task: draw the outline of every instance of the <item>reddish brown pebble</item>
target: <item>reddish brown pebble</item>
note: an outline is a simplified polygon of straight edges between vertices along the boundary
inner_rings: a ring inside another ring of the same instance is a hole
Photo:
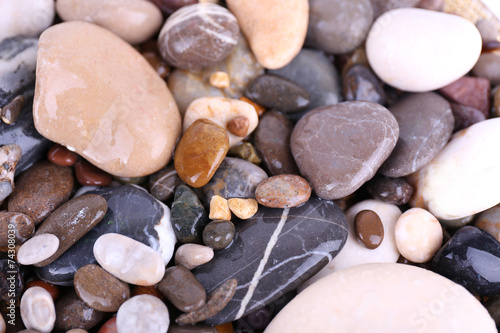
[[[78,156],[76,153],[70,151],[65,147],[58,144],[54,144],[49,151],[47,155],[48,160],[53,163],[62,166],[73,166],[77,162]]]
[[[27,283],[25,289],[26,290],[32,287],[36,286],[41,287],[47,291],[55,302],[58,298],[60,293],[59,288],[56,286],[40,280],[34,280]]]
[[[145,52],[141,54],[144,56],[144,57],[153,68],[159,76],[163,79],[167,77],[170,72],[170,69],[168,65],[164,62],[161,59],[156,53],[152,52]]]
[[[255,197],[260,204],[267,207],[276,208],[284,208],[295,207],[307,201],[311,195],[311,188],[308,182],[300,176],[283,174],[284,175],[273,176],[262,182],[258,185],[255,193]]]
[[[21,95],[19,95],[1,109],[1,117],[3,122],[7,124],[11,124],[15,123],[23,109],[25,102],[25,98]]]
[[[490,102],[490,82],[488,79],[477,77],[471,77],[465,76],[438,90],[440,93],[453,102],[479,110],[487,117],[489,112]]]
[[[371,249],[375,249],[382,243],[384,236],[384,232],[383,225],[381,221],[379,216],[373,211],[369,210],[363,210],[358,213],[355,217],[354,221],[355,233],[357,237],[367,248]]]
[[[246,97],[241,97],[240,100],[248,103],[252,105],[256,111],[258,116],[261,117],[259,116],[263,115],[266,110],[264,107],[252,101]]]
[[[215,327],[217,331],[217,333],[233,333],[233,326],[231,322],[230,323],[222,324],[223,325],[218,325]]]
[[[118,333],[116,325],[116,316],[113,317],[107,321],[106,321],[104,325],[100,327],[100,329],[96,332],[99,333]]]
[[[84,160],[80,160],[75,166],[75,174],[78,181],[82,186],[90,185],[99,186],[110,186],[112,179],[111,175]]]
[[[240,137],[245,137],[247,133],[249,126],[249,121],[246,117],[240,116],[233,118],[227,125],[227,130],[233,134]]]
[[[184,267],[180,266],[173,266],[166,269],[165,275],[158,285],[158,288],[163,295],[176,307],[183,312],[189,312],[197,310],[205,304],[206,298],[206,294],[205,290],[195,277],[191,271]]]
[[[163,301],[167,300],[166,299],[163,295],[158,289],[157,285],[147,286],[142,286],[132,285],[131,292],[131,296],[129,297],[133,297],[139,295],[149,295],[154,296],[158,298]]]
[[[75,328],[79,328],[89,330],[94,327],[106,317],[106,313],[95,310],[89,307],[79,298],[74,290],[71,290],[56,303],[56,314],[55,331],[66,331]]]
[[[175,168],[180,178],[187,184],[192,187],[197,188],[201,187],[208,183],[225,157],[229,148],[229,138],[226,130],[208,119],[198,119],[186,130],[176,148],[174,162]]]
[[[13,233],[15,242],[16,245],[20,245],[33,235],[35,228],[35,226],[30,217],[24,214],[14,212],[0,211],[0,248],[4,248],[8,247],[11,233]]]

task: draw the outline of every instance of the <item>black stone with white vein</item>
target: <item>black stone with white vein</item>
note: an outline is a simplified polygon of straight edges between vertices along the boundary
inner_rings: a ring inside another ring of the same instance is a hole
[[[314,197],[300,207],[290,208],[286,216],[286,210],[260,207],[256,215],[242,223],[237,223],[236,236],[231,246],[218,252],[214,259],[192,271],[209,294],[225,281],[234,277],[239,283],[235,295],[229,304],[220,312],[206,321],[207,323],[217,325],[233,321],[254,311],[272,302],[284,294],[296,288],[324,267],[343,247],[348,235],[346,218],[337,205],[332,202]]]

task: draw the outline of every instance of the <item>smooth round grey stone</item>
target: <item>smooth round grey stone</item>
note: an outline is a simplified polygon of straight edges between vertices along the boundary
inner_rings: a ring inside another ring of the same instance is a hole
[[[398,138],[399,130],[397,122],[393,115],[384,107],[378,104],[370,102],[351,101],[324,107],[309,112],[297,123],[292,133],[291,142],[292,152],[302,175],[310,182],[317,195],[324,199],[338,199],[351,194],[374,176],[380,166],[390,154],[396,144]]]
[[[309,23],[306,41],[306,45],[322,50],[328,53],[338,54],[345,53],[352,51],[364,41],[374,18],[374,12],[370,0],[309,0],[310,10]]]
[[[433,159],[443,148],[451,137],[455,122],[450,104],[442,97],[435,93],[422,93],[407,96],[389,108],[392,113],[398,122],[400,131],[398,142],[390,156],[379,169],[379,173],[389,177],[403,177],[419,170]]]

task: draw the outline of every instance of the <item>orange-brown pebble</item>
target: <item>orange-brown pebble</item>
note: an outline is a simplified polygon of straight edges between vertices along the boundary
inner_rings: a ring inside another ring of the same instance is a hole
[[[62,166],[73,166],[77,162],[78,158],[77,154],[69,150],[65,147],[58,144],[54,144],[50,149],[47,155],[48,160],[53,163]]]
[[[256,111],[258,116],[260,117],[266,110],[264,107],[256,103],[245,97],[241,97],[240,100],[248,103],[252,105]]]
[[[227,154],[229,147],[229,138],[225,129],[211,121],[207,119],[198,119],[186,130],[178,144],[175,151],[174,166],[180,178],[191,187],[198,188],[203,186],[209,182]]]
[[[158,290],[157,285],[147,286],[143,286],[131,285],[131,296],[129,297],[133,297],[139,295],[151,295],[156,297],[163,301],[167,300],[166,299],[160,291]]]
[[[75,174],[78,182],[83,186],[89,185],[100,186],[107,186],[111,184],[112,179],[111,175],[84,160],[82,160],[75,164]]]
[[[355,215],[354,221],[355,233],[358,240],[369,249],[375,249],[382,243],[384,236],[384,230],[383,225],[380,218],[377,213],[371,210],[363,210]]]
[[[210,205],[210,209],[209,218],[212,220],[230,220],[231,218],[231,212],[228,203],[228,201],[220,196],[216,195],[215,195],[211,198]]]
[[[217,333],[233,333],[233,326],[231,322],[224,324],[215,326]]]
[[[156,53],[152,52],[145,52],[141,54],[144,56],[144,57],[162,79],[166,78],[170,72],[170,67],[164,62],[161,59]]]
[[[55,302],[58,298],[60,294],[59,288],[56,286],[40,280],[34,280],[32,281],[31,281],[26,284],[25,291],[30,288],[36,286],[41,287],[47,291]]]
[[[258,204],[256,200],[252,198],[247,199],[239,198],[233,198],[228,200],[229,209],[239,218],[245,220],[251,218],[258,210]]]
[[[228,88],[230,85],[230,80],[229,75],[225,72],[219,71],[211,74],[209,80],[210,85],[216,88],[223,89]]]
[[[264,206],[274,208],[284,208],[295,207],[307,201],[311,195],[311,188],[308,182],[303,178],[296,175],[283,174],[268,178],[259,184],[256,189],[255,196],[259,203]]]
[[[233,134],[240,137],[245,137],[247,133],[249,126],[249,121],[246,117],[242,116],[238,116],[229,121],[227,125],[227,130]]]
[[[105,322],[103,326],[101,326],[97,333],[118,333],[118,331],[116,325],[116,316],[112,317],[112,318]]]

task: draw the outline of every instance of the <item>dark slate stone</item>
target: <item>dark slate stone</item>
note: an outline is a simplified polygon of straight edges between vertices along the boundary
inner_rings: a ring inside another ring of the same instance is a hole
[[[22,153],[21,159],[16,168],[16,176],[27,169],[37,161],[46,155],[47,152],[51,145],[51,142],[40,135],[34,125],[32,110],[32,99],[26,101],[24,108],[16,122],[10,125],[0,121],[0,146],[14,143],[20,146]]]
[[[265,171],[252,163],[242,159],[226,157],[223,161],[210,181],[206,185],[201,188],[201,198],[205,205],[209,205],[211,199],[213,195],[218,195],[226,199],[233,198],[254,198],[257,185],[268,177]]]
[[[291,113],[303,110],[310,104],[310,100],[309,93],[297,84],[287,79],[273,75],[265,74],[258,77],[251,82],[247,88],[245,95],[251,100],[261,105],[267,109],[273,109],[281,111],[285,113]]]
[[[186,185],[179,185],[175,191],[175,197],[171,207],[171,221],[177,240],[182,243],[195,243],[202,244],[202,235],[204,227],[209,223],[208,215],[195,193]]]
[[[213,260],[193,270],[196,277],[205,288],[209,294],[226,280],[234,278],[239,282],[235,295],[229,304],[215,316],[208,319],[207,323],[216,325],[229,322],[246,315],[272,302],[284,294],[294,289],[315,274],[331,260],[343,247],[348,235],[346,218],[340,208],[332,202],[314,197],[300,207],[290,208],[286,217],[285,210],[261,207],[256,215],[242,223],[236,223],[236,236],[231,246],[217,252]],[[255,288],[253,292],[249,291],[250,284],[254,284]],[[242,302],[248,299],[247,305]]]
[[[0,107],[4,106],[8,103],[15,97],[22,94],[26,99],[33,96],[35,85],[35,71],[38,43],[38,39],[15,37],[6,39],[0,42]]]
[[[500,243],[492,236],[485,231],[475,227],[467,226],[458,230],[448,242],[437,252],[432,261],[433,270],[463,286],[472,292],[484,296],[490,296],[500,294]]]
[[[343,96],[346,101],[356,100],[359,101],[366,101],[381,104],[385,104],[385,92],[379,80],[371,70],[360,64],[356,64],[349,68],[343,76],[343,88],[342,86]]]
[[[85,235],[68,250],[52,263],[44,267],[36,268],[37,275],[44,280],[56,284],[71,284],[77,269],[85,265],[98,263],[93,254],[93,247],[96,240],[102,235],[108,233],[118,233],[132,238],[157,250],[158,250],[162,241],[154,227],[169,221],[161,221],[165,214],[165,207],[144,190],[131,184],[118,187],[86,192],[100,195],[106,199],[108,206],[107,213],[100,223]]]

